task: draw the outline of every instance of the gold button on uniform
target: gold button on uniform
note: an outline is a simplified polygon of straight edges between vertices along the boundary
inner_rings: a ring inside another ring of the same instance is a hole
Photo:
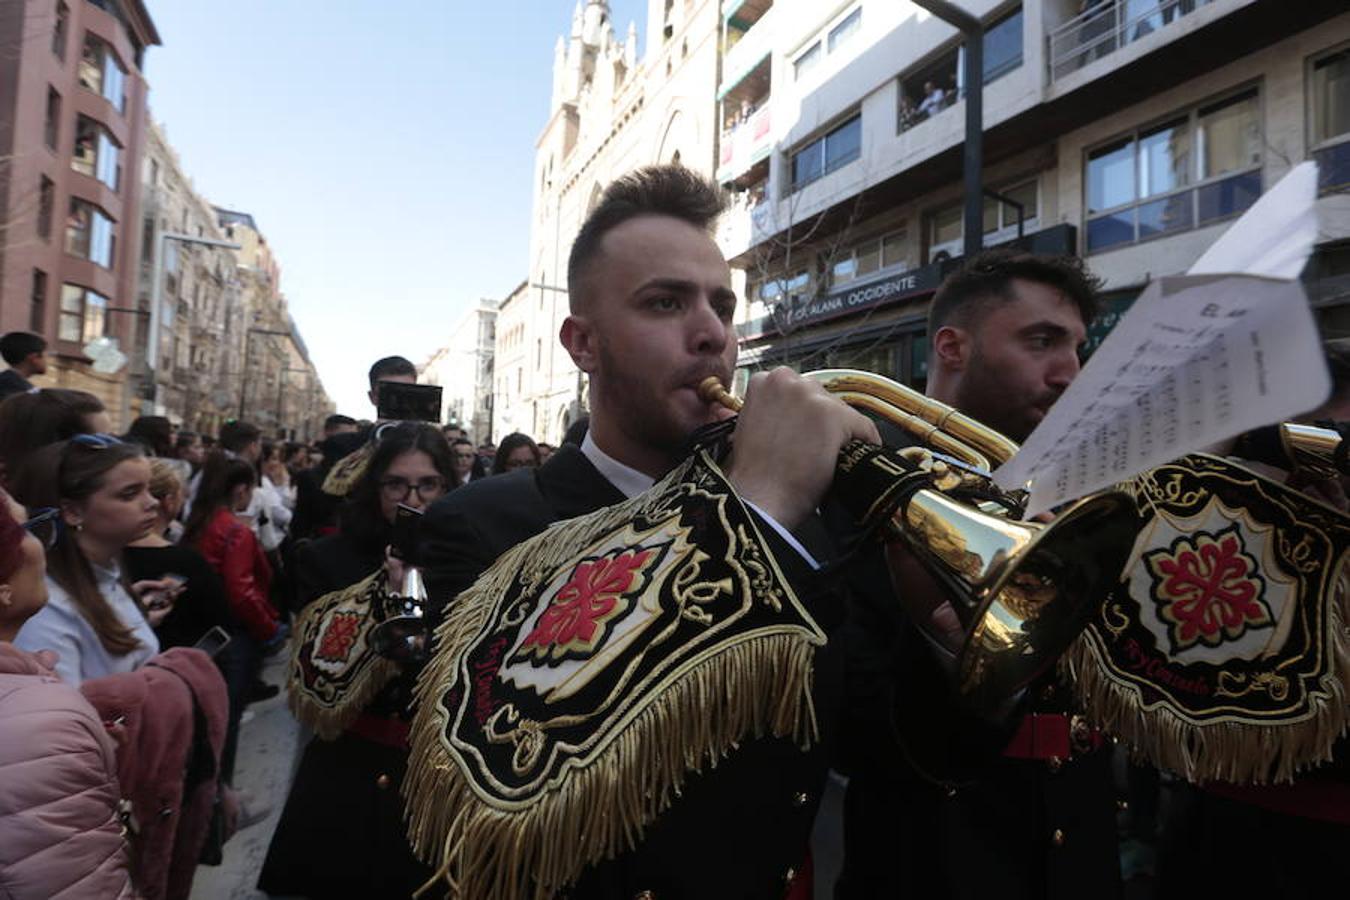
[[[655,900],[655,893],[649,890],[643,890],[634,895],[633,900]]]
[[[810,795],[806,792],[798,792],[793,795],[792,801],[794,806],[799,807],[803,807],[810,801]]]
[[[790,868],[785,872],[784,879],[784,884],[791,884],[796,877],[796,871],[794,868]]]
[[[1062,847],[1065,841],[1065,833],[1060,829],[1055,829],[1052,835],[1052,844],[1056,847]]]
[[[1060,757],[1052,756],[1047,761],[1047,767],[1051,773],[1055,773],[1059,772],[1063,765],[1063,761]]]
[[[385,790],[389,788],[391,781],[390,777],[386,774],[382,774],[377,777],[376,782],[377,787],[382,790]]]

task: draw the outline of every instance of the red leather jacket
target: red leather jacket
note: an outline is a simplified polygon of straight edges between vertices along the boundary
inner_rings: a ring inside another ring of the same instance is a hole
[[[196,542],[196,548],[223,579],[231,612],[254,640],[266,641],[273,637],[278,627],[278,613],[269,600],[271,569],[261,545],[249,527],[227,509],[221,507],[213,514]]]

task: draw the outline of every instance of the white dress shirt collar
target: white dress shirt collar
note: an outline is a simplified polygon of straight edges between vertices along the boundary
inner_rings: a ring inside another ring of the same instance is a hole
[[[627,498],[632,498],[650,489],[654,483],[655,479],[629,466],[614,459],[599,448],[588,430],[582,442],[581,451],[600,473]]]

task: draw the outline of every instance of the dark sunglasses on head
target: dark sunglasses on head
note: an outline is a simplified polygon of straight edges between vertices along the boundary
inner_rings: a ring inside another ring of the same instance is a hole
[[[59,538],[62,522],[60,515],[60,510],[56,508],[43,508],[22,524],[23,528],[33,535],[48,549],[53,548]]]

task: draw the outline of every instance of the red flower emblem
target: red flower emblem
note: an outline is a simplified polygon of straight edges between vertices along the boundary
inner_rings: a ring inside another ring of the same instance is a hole
[[[612,555],[584,561],[577,565],[568,581],[560,588],[521,646],[521,653],[532,653],[540,658],[561,658],[566,655],[590,655],[600,643],[607,623],[628,609],[627,595],[655,552],[655,548],[641,549],[629,548]]]
[[[361,617],[355,613],[346,612],[333,615],[319,642],[314,656],[326,661],[341,663],[346,661],[356,641]]]
[[[1213,535],[1202,532],[1178,538],[1169,549],[1145,553],[1144,560],[1153,579],[1152,597],[1160,604],[1160,616],[1171,625],[1169,631],[1174,651],[1188,648],[1200,640],[1211,647],[1241,637],[1248,629],[1272,624],[1271,612],[1262,600],[1264,581],[1257,572],[1257,561],[1246,552],[1236,525]]]

